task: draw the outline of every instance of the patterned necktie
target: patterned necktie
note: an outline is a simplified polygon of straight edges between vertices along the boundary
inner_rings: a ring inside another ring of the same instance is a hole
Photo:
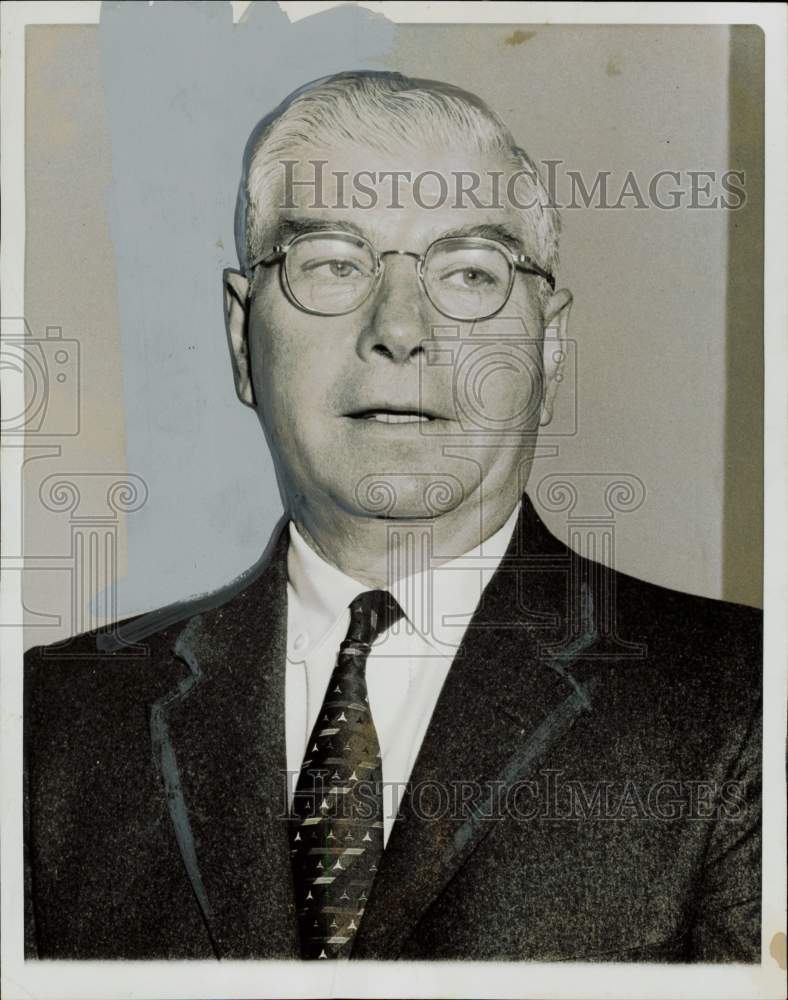
[[[311,734],[295,792],[291,816],[291,853],[303,958],[344,958],[349,956],[383,850],[383,796],[380,748],[368,701],[365,671],[367,658],[374,641],[404,613],[388,592],[378,590],[362,593],[350,604],[350,626],[340,648],[319,715]]]

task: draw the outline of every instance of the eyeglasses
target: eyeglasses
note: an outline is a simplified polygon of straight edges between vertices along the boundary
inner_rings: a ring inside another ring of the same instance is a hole
[[[258,266],[268,266],[282,262],[285,287],[295,305],[308,313],[326,316],[344,315],[360,307],[373,292],[383,274],[383,258],[389,255],[409,256],[415,260],[417,275],[430,302],[446,317],[457,320],[474,321],[489,318],[501,310],[510,296],[517,271],[537,275],[555,289],[555,277],[541,268],[527,255],[514,252],[495,240],[473,237],[443,237],[432,243],[423,254],[400,250],[389,250],[379,253],[365,238],[345,232],[304,233],[287,244],[275,244],[270,252],[252,261],[247,270],[249,277]]]

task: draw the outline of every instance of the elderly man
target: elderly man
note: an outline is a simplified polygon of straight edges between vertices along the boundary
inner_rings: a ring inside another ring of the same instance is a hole
[[[236,217],[240,270],[224,274],[227,329],[238,396],[257,412],[275,460],[286,515],[261,560],[223,590],[27,655],[25,686],[30,954],[42,957],[379,958],[757,962],[760,944],[759,804],[760,616],[753,610],[668,591],[583,559],[548,533],[525,492],[541,426],[549,423],[565,350],[570,293],[556,288],[558,220],[532,163],[482,101],[447,84],[361,71],[320,80],[297,91],[258,125],[247,146]]]

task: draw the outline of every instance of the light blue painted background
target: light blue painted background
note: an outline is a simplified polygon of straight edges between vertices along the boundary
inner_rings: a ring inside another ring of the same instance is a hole
[[[257,559],[281,513],[274,472],[256,416],[237,401],[233,388],[222,314],[221,273],[224,266],[237,266],[233,233],[233,214],[244,146],[255,123],[294,89],[309,80],[348,68],[382,68],[381,57],[392,44],[394,25],[361,9],[345,7],[292,24],[276,4],[253,4],[235,25],[229,3],[123,3],[103,3],[100,32],[112,150],[113,183],[109,193],[110,223],[116,258],[120,330],[123,354],[128,470],[143,476],[149,486],[149,503],[128,519],[128,575],[117,587],[120,614],[145,609],[228,581]]]

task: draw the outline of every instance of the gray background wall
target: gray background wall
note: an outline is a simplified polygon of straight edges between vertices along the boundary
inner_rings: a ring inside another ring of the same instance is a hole
[[[759,605],[761,599],[762,219],[762,34],[749,27],[396,26],[361,9],[344,8],[291,24],[275,5],[256,4],[233,26],[229,4],[104,5],[101,26],[28,27],[26,112],[27,158],[26,317],[36,338],[54,324],[80,343],[80,434],[31,440],[25,479],[25,553],[40,560],[25,576],[26,646],[69,634],[104,585],[99,578],[76,590],[68,557],[73,551],[75,513],[42,504],[40,485],[55,473],[134,474],[147,484],[147,498],[137,512],[116,517],[119,575],[116,614],[126,616],[224,583],[257,559],[281,510],[271,464],[255,417],[234,400],[221,313],[220,269],[235,264],[231,219],[243,145],[255,121],[300,83],[342,68],[387,68],[453,82],[478,93],[506,118],[521,144],[539,160],[558,159],[568,168],[590,176],[609,169],[614,192],[630,169],[645,185],[657,170],[745,170],[748,204],[738,211],[625,209],[565,209],[560,282],[575,293],[570,335],[576,342],[577,375],[564,394],[564,419],[576,399],[576,433],[558,438],[558,455],[536,463],[531,484],[550,474],[612,473],[637,477],[646,488],[643,505],[616,520],[616,566],[628,573],[691,592]],[[566,515],[546,510],[544,517],[557,534],[566,534]],[[57,440],[59,455],[34,446]]]

